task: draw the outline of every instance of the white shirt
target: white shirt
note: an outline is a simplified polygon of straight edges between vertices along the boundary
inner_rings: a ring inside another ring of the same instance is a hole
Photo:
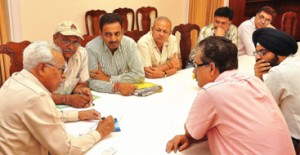
[[[297,138],[295,139],[300,139],[300,57],[296,56],[289,56],[282,62],[277,66],[271,68],[265,81],[266,84],[269,88],[272,94],[279,106],[287,122],[292,137]]]
[[[254,55],[255,49],[255,48],[254,44],[252,40],[252,36],[256,28],[254,23],[255,17],[253,17],[249,20],[247,20],[240,24],[240,26],[238,28],[238,55],[242,55],[245,54],[250,55]]]

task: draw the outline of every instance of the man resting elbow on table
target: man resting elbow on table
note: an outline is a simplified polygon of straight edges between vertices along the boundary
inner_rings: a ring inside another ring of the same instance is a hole
[[[136,44],[133,39],[123,35],[122,22],[123,22],[121,16],[118,14],[113,13],[109,13],[102,16],[100,20],[100,35],[91,41],[85,46],[88,52],[89,60],[88,64],[90,72],[90,77],[89,85],[92,90],[100,92],[109,93],[120,93],[125,96],[132,95],[136,88],[133,84],[140,83],[144,81],[144,72],[140,61],[138,56]]]
[[[85,48],[80,46],[80,42],[83,38],[77,24],[72,21],[62,21],[58,26],[53,37],[53,44],[54,48],[62,53],[64,58],[64,61],[67,66],[65,71],[65,77],[56,91],[52,93],[52,98],[56,104],[66,104],[72,106],[76,108],[82,108],[89,107],[93,100],[90,90],[88,87],[87,80],[89,79],[88,66],[88,57]]]
[[[202,139],[207,136],[209,146],[212,154],[224,155],[239,154],[274,155],[294,155],[295,153],[293,148],[289,131],[286,122],[271,93],[261,80],[254,76],[244,75],[238,72],[237,47],[229,40],[223,37],[208,37],[200,42],[199,49],[196,53],[194,61],[194,71],[198,82],[198,86],[202,88],[199,92],[190,110],[189,115],[185,124],[186,134],[176,136],[167,143],[166,150],[168,153],[172,151],[182,151],[188,148],[192,142]],[[231,95],[227,95],[229,91]]]
[[[166,17],[159,17],[155,19],[152,30],[139,39],[138,44],[137,42],[138,49],[141,55],[144,66],[145,76],[148,78],[160,78],[170,76],[176,73],[181,67],[181,63],[179,57],[178,58],[179,53],[177,41],[175,36],[171,34],[171,21]]]
[[[56,90],[65,77],[63,71],[65,67],[65,63],[62,54],[51,47],[47,42],[37,41],[25,48],[23,60],[24,68],[22,71],[13,74],[4,84],[0,90],[0,96],[1,100],[0,109],[0,154],[19,155],[46,155],[50,154],[55,155],[65,155],[70,154],[75,155],[84,153],[100,140],[109,134],[114,130],[114,119],[110,116],[104,120],[99,122],[96,131],[92,131],[79,137],[74,137],[66,132],[64,122],[70,121],[87,120],[100,120],[100,113],[95,110],[77,111],[57,111],[55,104],[50,96],[51,92]]]

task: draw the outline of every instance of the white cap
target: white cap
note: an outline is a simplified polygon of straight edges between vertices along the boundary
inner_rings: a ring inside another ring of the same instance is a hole
[[[62,35],[69,36],[77,36],[81,38],[81,39],[85,39],[82,36],[82,35],[78,26],[75,22],[71,21],[64,21],[62,22],[57,26],[56,30],[55,34],[56,33],[60,32]]]

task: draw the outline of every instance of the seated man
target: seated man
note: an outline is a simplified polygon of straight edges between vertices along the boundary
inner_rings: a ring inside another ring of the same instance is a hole
[[[39,155],[58,154],[62,155],[71,154],[82,154],[89,149],[95,144],[114,130],[114,119],[110,116],[98,124],[96,131],[92,131],[79,137],[74,137],[66,133],[65,126],[63,121],[92,120],[99,120],[101,114],[95,110],[79,111],[67,111],[61,112],[56,110],[55,104],[51,98],[50,94],[58,88],[59,84],[65,77],[63,73],[65,68],[64,58],[61,53],[51,48],[47,42],[36,41],[29,45],[24,51],[24,58],[23,60],[24,68],[21,72],[15,73],[7,80],[0,90],[0,96],[1,100],[0,109],[0,154],[13,155]]]
[[[228,7],[219,7],[214,13],[214,22],[202,28],[200,34],[199,32],[199,36],[196,46],[197,44],[198,46],[200,41],[210,36],[221,36],[226,38],[230,40],[237,46],[238,44],[238,30],[236,26],[231,23],[233,18],[234,13],[233,9],[232,9]],[[197,51],[197,46],[191,51],[191,52],[189,56],[189,61],[187,64],[188,67],[192,67],[192,63],[194,62],[194,58]]]
[[[282,31],[270,28],[261,28],[263,29],[256,30],[253,34],[253,41],[256,46],[256,57],[257,61],[254,68],[255,70],[255,75],[259,78],[263,80],[263,76],[262,75],[267,73],[267,78],[265,79],[265,83],[271,92],[282,112],[285,118],[287,123],[296,149],[300,141],[300,94],[300,85],[299,87],[300,79],[300,56],[293,56],[297,52],[298,46],[295,40],[290,36]]]
[[[257,29],[268,27],[272,27],[274,28],[271,24],[271,22],[275,19],[276,13],[274,9],[268,6],[263,6],[256,14],[256,16],[251,18],[252,19],[247,20],[240,24],[240,25],[238,28],[238,55],[242,55],[245,54],[250,55],[254,55],[255,49],[254,45],[253,47],[252,36],[253,32]]]
[[[89,60],[89,67],[91,79],[90,78],[89,86],[94,90],[99,92],[112,93],[120,92],[124,96],[133,95],[134,91],[136,88],[132,83],[139,83],[143,82],[144,78],[144,71],[140,62],[135,41],[130,38],[123,35],[122,23],[122,19],[119,14],[111,13],[107,13],[101,17],[100,22],[100,35],[91,41],[85,46],[88,52]]]
[[[65,78],[59,87],[52,95],[53,100],[57,104],[65,104],[70,105],[77,108],[82,108],[90,106],[93,100],[90,90],[88,87],[87,80],[89,79],[88,64],[88,59],[86,49],[80,46],[80,40],[83,39],[77,24],[71,21],[64,21],[59,24],[53,37],[53,41],[55,48],[63,54],[66,65],[67,63]]]
[[[254,76],[248,76],[238,73],[237,68],[238,68],[237,49],[236,45],[226,38],[217,36],[215,37],[209,37],[200,42],[199,49],[195,55],[194,70],[198,82],[198,86],[202,88],[199,92],[190,110],[189,115],[185,124],[186,133],[175,137],[167,143],[166,150],[168,153],[172,151],[181,151],[189,147],[192,142],[205,139],[207,137],[209,146],[212,154],[225,155],[230,155],[234,154],[241,155],[245,154],[250,155],[258,154],[265,155],[295,155],[287,125],[274,99],[268,89],[263,82]],[[235,95],[228,95],[229,92]]]
[[[155,19],[152,30],[139,39],[138,44],[137,42],[138,49],[141,55],[142,55],[142,59],[144,63],[144,68],[146,78],[157,78],[166,77],[175,74],[181,67],[180,61],[178,57],[178,46],[176,38],[174,35],[171,35],[171,26],[172,28],[171,21],[166,17],[159,17]]]

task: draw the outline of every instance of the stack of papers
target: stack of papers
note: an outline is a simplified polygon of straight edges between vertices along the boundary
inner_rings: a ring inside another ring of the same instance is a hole
[[[162,92],[162,86],[148,82],[143,81],[145,82],[138,84],[134,84],[137,88],[134,93],[134,95],[139,96],[147,96],[154,93],[161,92]]]

